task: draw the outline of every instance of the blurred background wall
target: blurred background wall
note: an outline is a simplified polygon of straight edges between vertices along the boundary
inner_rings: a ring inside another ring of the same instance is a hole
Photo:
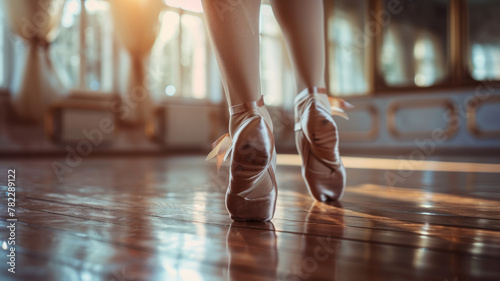
[[[32,155],[75,152],[82,155],[93,153],[156,153],[166,151],[204,152],[210,150],[210,143],[227,130],[227,110],[216,63],[207,36],[200,0],[49,0],[2,0],[0,17],[0,155]],[[338,119],[342,152],[355,154],[412,152],[417,151],[426,155],[437,153],[477,153],[500,154],[500,36],[496,29],[500,24],[500,2],[493,0],[375,0],[325,0],[327,51],[327,81],[330,94],[343,97],[356,106],[349,114],[350,121]],[[262,90],[274,121],[278,152],[295,152],[293,129],[293,98],[296,92],[291,68],[280,29],[267,2],[263,1],[261,12],[261,58]]]

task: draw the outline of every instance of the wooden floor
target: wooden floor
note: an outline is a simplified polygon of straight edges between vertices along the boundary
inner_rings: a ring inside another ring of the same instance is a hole
[[[432,172],[434,165],[405,170],[387,170],[383,166],[391,161],[377,159],[370,170],[369,159],[347,158],[348,187],[341,204],[315,203],[308,195],[293,156],[281,161],[277,173],[279,192],[276,214],[271,223],[232,223],[224,207],[226,172],[217,174],[213,163],[205,163],[202,156],[142,157],[88,158],[66,173],[60,182],[53,170],[54,163],[65,163],[65,158],[43,159],[0,159],[2,195],[7,191],[7,169],[16,168],[16,209],[18,221],[16,225],[16,274],[7,273],[6,251],[0,249],[0,280],[93,280],[120,281],[157,280],[421,280],[451,281],[472,280],[500,280],[500,177],[494,160],[484,160],[482,166],[447,162]],[[1,240],[7,241],[7,198],[2,196],[0,211]],[[396,175],[397,183],[387,184]]]

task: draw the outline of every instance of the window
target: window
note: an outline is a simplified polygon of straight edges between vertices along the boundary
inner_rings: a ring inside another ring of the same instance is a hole
[[[368,70],[367,66],[368,50],[368,41],[364,36],[364,27],[366,24],[367,5],[366,1],[360,0],[335,0],[333,6],[333,14],[329,16],[327,21],[328,27],[328,55],[330,63],[329,66],[329,79],[330,91],[335,95],[346,96],[366,93],[368,90]]]
[[[164,0],[168,7],[162,14],[162,25],[152,51],[149,70],[153,73],[155,87],[152,94],[157,98],[167,96],[174,96],[201,99],[208,98],[207,90],[210,86],[210,82],[219,82],[218,76],[207,73],[214,58],[208,47],[208,40],[201,11],[201,1],[169,0]],[[279,26],[273,14],[271,6],[264,3],[261,8],[261,21],[260,25],[261,45],[261,64],[262,92],[265,96],[266,104],[273,106],[292,106],[294,93],[293,74],[286,54],[286,50]]]
[[[203,99],[207,98],[208,81],[207,75],[207,71],[209,64],[209,57],[208,40],[201,11],[201,1],[184,1],[168,0],[164,2],[170,6],[164,10],[162,14],[162,24],[158,36],[152,49],[150,61],[150,69],[153,74],[153,84],[155,84],[152,94],[157,98],[165,96],[173,96],[199,99]]]
[[[81,45],[81,40],[82,5],[80,0],[67,0],[64,9],[60,27],[59,34],[51,48],[52,56],[58,74],[65,86],[71,88],[82,87],[90,90],[113,91],[113,52],[114,44],[110,11],[110,3],[104,0],[86,0],[84,9],[85,23],[83,42]],[[82,53],[81,46],[85,46]],[[80,75],[83,70],[84,75]]]
[[[279,25],[274,16],[271,5],[264,4],[261,6],[260,25],[260,45],[261,43],[260,54],[261,81],[262,92],[265,97],[266,103],[271,106],[279,106],[292,107],[295,88],[294,80],[289,60],[288,61],[287,53],[282,36]]]
[[[162,25],[155,43],[152,49],[150,66],[155,86],[155,90],[152,94],[159,96],[167,95],[168,96],[180,95],[178,90],[180,89],[180,76],[179,67],[180,63],[179,56],[179,19],[180,17],[178,13],[171,11],[164,11],[162,15]]]
[[[4,2],[0,2],[0,88],[6,87],[6,67],[5,56],[6,34],[6,22],[4,14],[3,3]]]
[[[59,33],[55,40],[52,44],[50,49],[51,53],[51,57],[58,75],[66,88],[73,88],[79,86],[80,52],[80,26],[81,4],[79,0],[68,0],[65,5],[62,16],[61,23],[59,27]]]
[[[192,1],[164,0],[169,7],[162,13],[162,25],[158,37],[152,50],[150,68],[154,78],[154,82],[157,86],[153,91],[154,97],[169,96],[175,96],[202,99],[207,98],[207,90],[209,86],[209,79],[219,81],[218,77],[209,76],[207,72],[213,59],[213,55],[209,51],[208,40],[201,11],[201,1]],[[262,91],[266,98],[266,105],[283,105],[285,101],[289,101],[289,105],[293,105],[294,88],[293,77],[279,26],[274,16],[270,5],[264,4],[261,9],[260,33],[261,37],[261,57]]]
[[[496,16],[500,10],[500,4],[492,0],[476,1],[425,0],[419,1],[377,0],[372,1],[352,0],[325,1],[327,24],[328,84],[332,94],[345,96],[363,94],[415,91],[416,89],[473,86],[471,76],[477,80],[498,80],[500,76],[500,37],[495,35],[494,29],[498,24]],[[470,22],[463,20],[468,11],[470,16]],[[470,38],[470,49],[465,40]],[[471,75],[467,75],[467,65]],[[473,31],[469,36],[468,31]]]
[[[379,58],[379,70],[386,85],[395,87],[406,86],[412,86],[425,87],[438,84],[446,79],[449,75],[448,44],[448,12],[449,8],[448,1],[404,1],[401,5],[397,13],[390,14],[390,20],[383,30],[382,39],[382,49]],[[388,4],[394,0],[384,0],[383,8],[386,13],[390,11]]]
[[[203,21],[201,17],[187,14],[181,16],[182,35],[181,40],[182,45],[181,52],[181,65],[183,81],[182,88],[184,92],[191,93],[191,96],[195,98],[201,99],[206,97],[207,83],[206,84],[207,48],[207,40],[205,37],[205,31]]]
[[[469,71],[472,77],[476,80],[500,80],[500,37],[497,30],[500,23],[498,16],[500,12],[500,2],[493,0],[476,1],[468,0],[469,18],[469,28],[470,48]]]
[[[112,28],[112,18],[110,12],[110,3],[103,0],[85,0],[86,16],[86,26],[84,31],[85,37],[85,84],[86,88],[92,90],[111,91],[113,86],[113,52],[114,36]]]

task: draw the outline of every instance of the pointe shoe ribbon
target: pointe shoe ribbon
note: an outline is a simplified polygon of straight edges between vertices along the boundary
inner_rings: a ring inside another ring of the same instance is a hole
[[[217,139],[212,145],[212,151],[208,155],[205,160],[206,161],[210,160],[217,157],[217,170],[219,173],[221,167],[223,163],[227,158],[229,156],[232,149],[232,140],[230,134],[226,133]],[[250,109],[262,107],[264,104],[263,95],[256,101],[255,101],[238,105],[229,108],[230,115],[234,115],[250,110]]]
[[[232,140],[228,132],[217,139],[212,145],[212,150],[207,156],[205,160],[206,161],[207,161],[216,157],[217,159],[217,172],[219,172],[221,167],[223,163],[227,158],[231,151],[232,147]]]
[[[334,115],[339,116],[347,120],[349,120],[348,116],[347,115],[344,110],[354,108],[354,106],[344,100],[337,97],[334,97],[328,96],[328,100],[330,104],[331,110],[331,115]]]
[[[329,108],[331,116],[339,116],[347,120],[350,120],[345,111],[346,110],[350,109],[355,107],[348,102],[340,98],[336,97],[328,96],[326,88],[310,87],[305,89],[296,96],[295,100],[295,104],[301,104],[305,102],[310,98],[314,99],[321,104],[324,109]],[[301,127],[300,123],[295,123],[295,131],[301,130]]]

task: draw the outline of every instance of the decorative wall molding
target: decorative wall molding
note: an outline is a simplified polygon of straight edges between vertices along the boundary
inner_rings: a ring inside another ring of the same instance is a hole
[[[444,99],[420,100],[399,100],[391,102],[388,106],[387,113],[387,129],[391,136],[397,139],[412,139],[429,137],[432,131],[424,131],[402,132],[397,128],[396,119],[398,112],[402,111],[406,109],[443,107],[442,108],[450,113],[449,120],[458,120],[458,113],[453,103],[450,99],[442,98]],[[448,122],[446,127],[441,129],[445,130],[443,137],[449,139],[457,133],[458,129],[458,122]]]
[[[357,104],[355,108],[349,109],[348,114],[358,111],[363,111],[367,112],[371,118],[371,122],[370,129],[366,131],[349,131],[339,132],[342,141],[370,141],[376,139],[379,134],[380,130],[380,124],[379,111],[376,106],[371,103],[366,103],[359,105]]]
[[[478,124],[477,115],[478,110],[485,104],[499,104],[499,109],[500,107],[500,96],[491,96],[486,100],[482,101],[478,99],[476,105],[467,107],[467,128],[469,133],[475,137],[481,139],[496,138],[500,138],[500,130],[482,130]],[[499,119],[500,122],[500,116]]]

